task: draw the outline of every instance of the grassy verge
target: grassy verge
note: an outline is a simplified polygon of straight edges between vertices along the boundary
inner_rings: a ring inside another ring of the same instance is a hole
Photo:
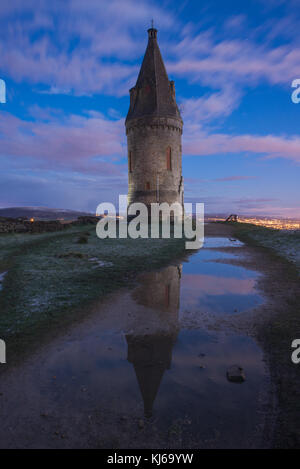
[[[280,256],[295,265],[299,273],[300,271],[300,231],[278,230],[245,223],[235,223],[234,227],[236,235],[240,239],[250,244],[266,248],[270,250],[275,255]]]
[[[272,310],[269,318],[259,323],[256,334],[268,358],[272,379],[276,387],[279,409],[274,438],[274,446],[280,448],[300,448],[300,365],[292,364],[291,355],[293,350],[291,346],[292,340],[300,338],[300,318],[299,257],[300,233],[274,230],[247,224],[237,223],[234,227],[236,237],[250,245],[257,247],[262,255],[261,259],[265,265],[266,277],[263,285],[266,293],[272,301]]]
[[[21,352],[35,341],[41,341],[43,336],[56,327],[61,328],[82,315],[94,301],[115,290],[132,282],[136,275],[143,271],[158,269],[184,254],[184,240],[176,239],[110,239],[100,240],[96,235],[94,226],[86,227],[73,228],[63,232],[34,235],[4,235],[0,237],[0,271],[7,270],[0,293],[0,336],[9,346],[10,353]]]

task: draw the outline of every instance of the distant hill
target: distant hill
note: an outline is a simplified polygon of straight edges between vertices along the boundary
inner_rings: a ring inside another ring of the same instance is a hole
[[[0,208],[0,216],[5,217],[16,218],[21,217],[34,218],[37,220],[48,220],[59,219],[70,220],[75,219],[79,216],[91,215],[91,213],[64,209],[55,209],[44,207],[12,207],[8,208]]]

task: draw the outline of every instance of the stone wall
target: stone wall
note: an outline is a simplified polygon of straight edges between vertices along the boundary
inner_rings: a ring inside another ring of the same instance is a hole
[[[129,181],[128,202],[129,206],[132,202],[142,202],[148,205],[157,202],[167,202],[171,204],[175,202],[183,203],[182,155],[181,139],[182,133],[182,122],[173,118],[153,118],[151,119],[136,119],[128,122],[127,127],[128,157],[132,160],[129,169]],[[171,151],[171,170],[167,166],[167,153],[169,147]]]

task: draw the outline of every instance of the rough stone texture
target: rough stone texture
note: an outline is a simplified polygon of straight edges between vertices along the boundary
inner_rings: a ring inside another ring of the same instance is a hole
[[[133,294],[136,303],[152,309],[166,313],[172,313],[169,315],[164,314],[164,320],[166,321],[170,320],[171,325],[178,328],[179,296],[180,298],[180,282],[182,270],[182,266],[172,265],[158,272],[147,272],[140,277],[141,286],[136,288]]]
[[[243,368],[238,365],[232,365],[227,371],[227,377],[228,381],[236,383],[241,383],[245,381],[245,374]]]
[[[142,202],[148,205],[155,202],[166,202],[170,204],[177,202],[183,204],[182,151],[181,140],[183,123],[176,103],[174,82],[169,81],[157,43],[155,28],[148,30],[149,37],[148,45],[136,85],[130,91],[130,106],[126,120],[126,129],[128,149],[129,171],[129,179],[128,204],[135,202]],[[167,166],[167,154],[169,148],[171,152],[171,171]]]

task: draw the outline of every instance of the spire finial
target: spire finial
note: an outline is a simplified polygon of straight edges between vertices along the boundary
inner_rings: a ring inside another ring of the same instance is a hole
[[[154,27],[154,21],[152,18],[151,23],[151,28],[148,29],[148,34],[149,38],[151,38],[156,39],[157,35],[157,31]]]

